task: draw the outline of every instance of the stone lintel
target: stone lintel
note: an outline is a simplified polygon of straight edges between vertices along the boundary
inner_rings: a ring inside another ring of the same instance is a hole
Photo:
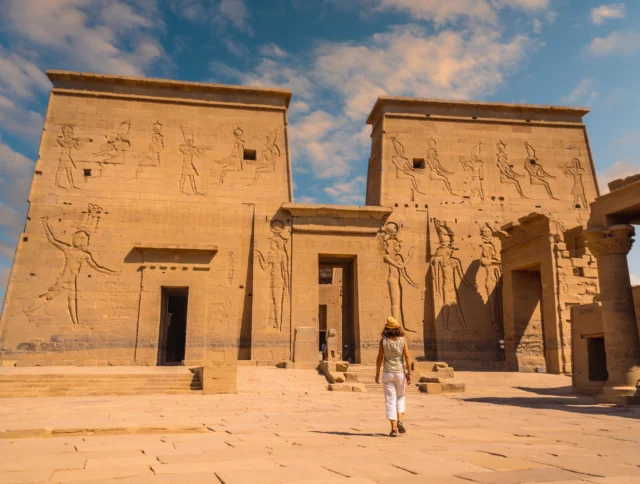
[[[200,99],[218,101],[257,104],[288,107],[291,97],[291,91],[283,89],[229,85],[195,82],[188,82],[162,79],[106,75],[90,73],[56,70],[47,70],[46,74],[53,84],[54,88],[110,93],[138,95],[147,95],[173,98]]]
[[[381,117],[388,113],[419,114],[426,116],[435,115],[443,115],[464,118],[486,118],[533,121],[568,122],[582,124],[582,118],[590,112],[589,108],[543,105],[536,105],[467,101],[459,101],[382,96],[378,98],[367,120],[367,124],[375,125]]]
[[[179,244],[166,244],[154,242],[137,242],[133,244],[135,249],[143,250],[166,251],[173,251],[188,252],[192,251],[201,252],[208,252],[212,253],[218,251],[218,245]]]
[[[609,225],[627,223],[632,224],[636,224],[640,223],[640,204],[638,200],[640,199],[640,180],[633,176],[622,180],[616,180],[609,184],[612,191],[598,197],[595,202],[590,204],[591,212],[588,227],[605,227]]]
[[[290,212],[293,217],[329,217],[349,219],[362,219],[367,218],[375,220],[380,220],[393,212],[392,208],[373,206],[358,206],[342,205],[320,204],[311,204],[283,203],[282,208]]]

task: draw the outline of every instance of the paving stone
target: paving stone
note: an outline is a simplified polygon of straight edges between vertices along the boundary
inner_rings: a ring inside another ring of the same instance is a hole
[[[589,475],[575,473],[560,469],[549,468],[545,469],[522,470],[482,473],[470,473],[458,474],[458,477],[482,484],[519,484],[539,482],[578,481],[588,479]]]

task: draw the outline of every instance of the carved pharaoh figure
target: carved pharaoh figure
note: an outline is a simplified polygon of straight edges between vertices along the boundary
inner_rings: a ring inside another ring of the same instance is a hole
[[[428,141],[427,158],[426,163],[430,171],[430,180],[441,181],[444,183],[447,190],[451,195],[455,195],[449,182],[448,175],[452,175],[453,172],[446,170],[441,164],[438,157],[437,148],[437,143],[435,139],[431,138]]]
[[[526,199],[527,197],[523,193],[520,183],[517,179],[525,176],[520,174],[519,174],[513,170],[513,166],[508,163],[508,156],[506,152],[506,144],[499,140],[497,147],[498,151],[497,156],[497,165],[500,171],[500,181],[504,184],[514,184],[521,198]]]
[[[488,223],[480,228],[482,241],[481,247],[482,251],[480,261],[481,266],[485,269],[485,281],[486,301],[488,305],[493,328],[497,332],[502,331],[501,290],[501,262],[498,257],[499,252],[494,243],[494,232]]]
[[[180,145],[179,150],[182,155],[182,166],[180,184],[180,192],[184,194],[205,195],[197,190],[196,180],[195,177],[199,175],[193,160],[194,158],[199,158],[205,150],[210,149],[207,147],[202,147],[194,145],[194,138],[193,134],[189,137],[185,135],[184,130],[182,130],[184,144]],[[184,185],[187,180],[189,181],[192,193],[188,193],[185,189]]]
[[[53,285],[43,294],[39,296],[37,301],[30,307],[24,310],[25,314],[30,318],[32,314],[53,299],[59,296],[65,297],[70,317],[73,324],[78,324],[77,303],[78,276],[85,263],[98,272],[112,274],[117,273],[97,263],[89,250],[90,234],[84,230],[79,230],[73,234],[71,245],[55,237],[46,217],[42,217],[42,223],[46,237],[50,243],[63,252],[65,259],[64,267],[61,274]]]
[[[453,251],[457,250],[454,246],[454,233],[445,223],[435,219],[434,223],[440,244],[431,260],[435,284],[435,294],[442,298],[442,316],[444,328],[450,332],[459,332],[452,328],[452,315],[458,319],[464,332],[474,332],[468,326],[461,309],[458,291],[458,281],[475,290],[476,286],[469,282],[464,275],[462,268],[461,261],[453,256]]]
[[[286,249],[286,239],[274,235],[270,240],[270,250],[265,257],[258,249],[255,250],[261,269],[269,271],[270,309],[269,314],[269,318],[273,317],[273,328],[282,331],[283,315],[285,296],[289,291],[289,279],[288,256]]]
[[[471,184],[471,198],[478,196],[484,203],[484,191],[483,187],[484,179],[484,161],[480,160],[481,142],[472,149],[472,160],[461,160],[464,171],[472,171]]]
[[[60,184],[61,177],[65,176],[68,184],[68,188],[73,188],[80,189],[74,184],[73,174],[73,170],[77,168],[73,159],[72,154],[73,150],[81,148],[82,144],[94,141],[90,138],[75,138],[73,135],[74,130],[73,126],[65,125],[61,127],[62,136],[57,136],[56,145],[60,148],[60,152],[55,180],[56,186],[62,188],[66,188]]]
[[[413,248],[409,249],[406,260],[402,254],[402,244],[398,237],[398,225],[390,221],[385,227],[383,239],[385,246],[385,253],[383,258],[389,269],[387,281],[391,303],[391,314],[396,320],[400,321],[406,331],[415,332],[415,330],[408,328],[404,319],[403,302],[403,281],[413,288],[419,289],[419,286],[412,280],[407,271],[407,267],[413,256]]]
[[[422,172],[414,167],[409,160],[409,159],[404,156],[404,147],[395,137],[391,137],[395,152],[395,156],[392,156],[392,162],[396,168],[396,177],[400,178],[401,174],[410,179],[414,190],[419,193],[424,194],[420,189],[416,176]]]
[[[96,154],[101,160],[97,163],[116,164],[123,164],[125,160],[125,155],[131,146],[131,142],[128,138],[131,126],[131,120],[124,120],[117,129],[115,135],[108,139],[107,143],[107,147]]]
[[[216,163],[223,165],[219,180],[219,183],[224,183],[225,176],[230,172],[239,171],[243,171],[244,145],[245,141],[243,137],[244,133],[240,127],[238,127],[233,130],[234,139],[232,151],[228,157],[221,160],[217,160]]]
[[[529,174],[530,185],[540,185],[544,186],[550,199],[559,200],[553,196],[549,182],[546,180],[547,178],[554,179],[556,178],[545,171],[543,167],[539,163],[534,148],[525,141],[525,147],[528,155],[524,162],[524,168]]]
[[[573,201],[573,207],[579,209],[588,209],[588,204],[585,193],[584,185],[582,179],[582,177],[585,171],[582,167],[578,157],[580,153],[578,148],[572,147],[572,154],[576,154],[572,160],[570,165],[560,165],[560,168],[564,175],[568,177],[573,177],[573,185],[572,189]]]
[[[155,167],[160,166],[160,155],[164,148],[164,136],[162,133],[162,124],[157,120],[152,127],[151,141],[148,148],[148,151],[137,155],[138,160],[138,167],[136,173],[136,179],[143,166],[153,166]]]
[[[252,184],[256,185],[260,174],[269,173],[275,173],[275,164],[281,154],[279,147],[276,145],[277,135],[277,129],[274,129],[266,138],[265,146],[257,163],[256,166],[255,176]]]

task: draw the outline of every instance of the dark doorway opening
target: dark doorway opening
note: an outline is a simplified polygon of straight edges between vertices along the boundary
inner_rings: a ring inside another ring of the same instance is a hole
[[[342,359],[354,363],[360,362],[359,334],[357,320],[357,290],[355,276],[355,257],[319,256],[319,339],[320,346],[325,342],[329,330],[336,329],[338,349],[342,355]]]
[[[158,359],[158,365],[164,366],[171,365],[181,365],[185,357],[186,341],[187,316],[188,300],[188,288],[172,288],[162,287],[162,309],[160,327]]]
[[[608,380],[608,374],[606,364],[606,354],[604,337],[587,338],[588,365],[589,381],[605,382]]]

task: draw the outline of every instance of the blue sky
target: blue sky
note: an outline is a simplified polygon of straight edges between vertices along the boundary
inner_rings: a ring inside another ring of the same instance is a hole
[[[364,121],[377,96],[392,95],[550,104],[587,105],[593,110],[585,119],[602,190],[610,180],[640,171],[637,141],[640,137],[640,99],[637,88],[640,71],[640,2],[610,3],[586,0],[239,0],[1,0],[0,5],[0,181],[0,300],[2,300],[16,241],[24,223],[27,196],[50,86],[43,70],[62,69],[202,81],[284,87],[294,91],[290,114],[296,201],[363,204],[370,131]],[[640,248],[630,255],[631,273],[640,276]]]

